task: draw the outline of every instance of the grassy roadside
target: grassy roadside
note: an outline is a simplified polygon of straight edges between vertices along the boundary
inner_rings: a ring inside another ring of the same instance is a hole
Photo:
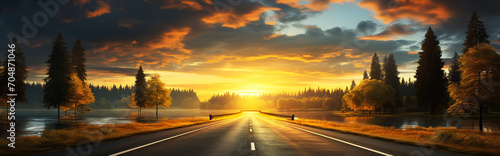
[[[354,124],[347,124],[316,120],[302,119],[291,121],[293,120],[262,114],[264,116],[278,120],[284,121],[297,124],[314,127],[341,132],[346,133],[353,134],[402,143],[420,146],[433,147],[446,150],[470,154],[479,154],[496,155],[500,154],[500,132],[486,133],[481,133],[476,131],[452,128],[447,128],[439,127],[435,128],[431,127],[427,128],[421,127],[406,128],[405,130],[400,129],[396,129],[393,127],[386,127],[374,125]]]
[[[185,118],[168,120],[152,123],[137,123],[109,125],[104,125],[100,126],[94,125],[82,125],[67,129],[44,131],[41,137],[35,136],[28,136],[16,137],[16,149],[8,148],[6,145],[11,142],[5,139],[0,139],[0,144],[3,146],[0,149],[0,155],[24,155],[37,154],[49,151],[62,150],[70,146],[74,146],[83,145],[91,143],[95,143],[95,144],[116,139],[138,135],[156,132],[164,130],[177,128],[200,124],[213,122],[243,115],[241,113],[233,115],[221,117],[211,120],[207,118]]]
[[[348,117],[361,116],[386,116],[405,117],[441,117],[445,116],[449,117],[453,117],[452,115],[444,114],[433,114],[435,115],[426,114],[423,112],[409,112],[390,114],[364,114],[358,113],[351,111],[347,112],[335,111],[330,111],[330,114],[337,116],[344,116]],[[483,114],[483,117],[486,118],[500,118],[500,112],[490,112],[487,114]],[[478,118],[479,116],[479,114],[477,113],[473,115],[468,115],[468,117],[473,118]],[[457,115],[455,116],[459,116],[461,115]]]

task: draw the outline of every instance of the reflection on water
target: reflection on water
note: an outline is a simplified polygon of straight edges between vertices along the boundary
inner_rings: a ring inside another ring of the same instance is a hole
[[[39,136],[46,130],[67,128],[81,123],[96,125],[113,124],[124,124],[138,122],[154,122],[155,116],[155,110],[142,110],[142,117],[140,121],[137,120],[137,109],[116,109],[112,110],[106,109],[95,109],[91,112],[84,114],[78,114],[78,117],[76,121],[71,117],[66,117],[59,122],[66,124],[58,124],[57,115],[57,110],[51,109],[52,110],[38,109],[20,109],[16,111],[17,117],[16,125],[17,135],[24,136],[36,135]],[[164,109],[159,111],[159,119],[173,119],[191,117],[203,117],[208,118],[208,114],[222,114],[235,112],[240,110],[210,110],[188,109]],[[8,129],[8,124],[2,124],[2,129]],[[1,138],[2,137],[6,136],[6,133],[0,133]],[[68,116],[73,112],[67,112]],[[61,117],[65,114],[63,111]]]
[[[403,129],[406,127],[414,127],[418,126],[423,127],[456,127],[460,129],[472,129],[479,130],[479,122],[477,118],[461,118],[455,117],[451,118],[443,117],[420,117],[398,116],[364,116],[346,117],[342,116],[334,115],[329,112],[323,111],[310,111],[306,112],[287,112],[283,114],[293,114],[300,118],[305,119],[312,119],[328,121],[333,121],[341,123],[348,123],[367,124],[383,126],[390,127],[394,127],[398,129]],[[486,131],[500,131],[500,119],[484,118],[483,121],[483,129]],[[283,113],[282,111],[277,113]]]

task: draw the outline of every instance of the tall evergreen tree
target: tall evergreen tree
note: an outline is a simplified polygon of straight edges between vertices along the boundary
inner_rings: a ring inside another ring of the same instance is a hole
[[[147,85],[145,75],[142,66],[142,64],[139,68],[137,75],[136,73],[135,90],[135,95],[134,99],[136,103],[136,105],[138,109],[138,114],[140,117],[141,113],[141,109],[145,107],[146,107],[146,101],[147,97],[146,93],[147,89]]]
[[[390,86],[395,89],[396,93],[396,96],[394,100],[396,101],[396,105],[387,105],[387,107],[393,106],[398,107],[400,107],[402,99],[397,99],[399,94],[399,93],[398,89],[400,84],[399,77],[398,78],[399,73],[397,65],[393,54],[388,55],[390,56],[384,58],[383,70],[385,74],[384,79],[385,84]],[[390,108],[393,110],[391,111],[397,110],[394,108]]]
[[[381,78],[380,76],[381,80],[383,80],[385,79],[386,72],[385,74],[384,65],[388,63],[388,57],[386,54],[383,59],[383,64],[381,66],[382,71],[381,74]]]
[[[395,89],[397,90],[397,88],[399,85],[399,76],[398,78],[399,73],[397,65],[395,61],[394,56],[395,55],[391,54],[387,57],[385,64],[384,62],[383,68],[385,75],[384,79],[385,83],[386,84],[391,86]]]
[[[356,86],[356,84],[354,80],[353,79],[351,85],[350,90],[353,90]]]
[[[44,79],[46,86],[44,92],[44,103],[46,108],[49,109],[52,107],[54,108],[58,108],[58,120],[60,115],[60,106],[66,106],[70,101],[71,75],[72,72],[70,59],[63,40],[63,39],[60,33],[54,41],[53,49],[50,56],[47,62],[49,68],[47,73],[48,77]]]
[[[13,83],[15,87],[14,86],[15,90],[13,92],[8,90],[8,86],[2,87],[0,93],[1,91],[1,96],[6,96],[6,94],[17,94],[16,98],[16,102],[21,103],[27,102],[25,91],[26,87],[25,81],[27,77],[26,63],[24,54],[21,50],[16,38],[12,38],[12,42],[15,46],[13,53],[15,56],[15,61],[11,62],[8,61],[9,57],[8,58],[9,53],[7,53],[6,58],[6,60],[3,65],[3,69],[4,69],[1,74],[1,81],[0,79],[1,84],[6,84],[8,83],[8,79],[10,76],[8,68],[8,63],[10,63],[14,64],[15,72],[14,76],[15,80]]]
[[[468,50],[469,48],[473,47],[482,43],[486,43],[488,44],[491,42],[487,39],[490,37],[487,33],[482,21],[479,20],[479,17],[475,11],[474,11],[472,16],[467,27],[466,38],[463,45],[465,46],[463,50],[461,51],[465,54]]]
[[[365,69],[363,76],[363,80],[368,79],[369,79],[369,77]]]
[[[370,69],[370,79],[374,79],[381,80],[382,76],[382,72],[380,64],[379,59],[376,52],[375,52],[372,58],[372,61]]]
[[[421,109],[422,107],[427,113],[427,109],[430,108],[430,113],[434,114],[437,109],[439,105],[443,104],[444,101],[447,96],[446,93],[446,80],[444,76],[443,68],[444,64],[441,59],[442,52],[440,48],[439,43],[436,36],[430,26],[422,43],[422,47],[420,48],[424,51],[419,53],[420,57],[415,77],[417,79],[415,82],[415,86],[417,94],[418,103]]]
[[[459,57],[456,51],[455,54],[452,60],[449,71],[449,78],[448,76],[449,81],[456,83],[458,83],[460,80],[460,76],[461,72],[459,70],[459,64],[460,64],[458,60],[459,60]]]
[[[84,49],[84,48],[81,47],[81,42],[78,38],[73,48],[72,53],[71,59],[72,63],[72,67],[75,72],[80,79],[82,81],[86,81],[86,67],[85,65],[86,61],[85,57],[86,53]]]

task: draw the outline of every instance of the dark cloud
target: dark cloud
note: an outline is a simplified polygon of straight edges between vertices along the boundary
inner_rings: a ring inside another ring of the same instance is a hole
[[[380,41],[394,40],[398,38],[399,37],[407,36],[415,33],[416,31],[417,33],[417,29],[412,27],[412,26],[400,24],[401,23],[395,23],[397,24],[393,24],[388,27],[383,31],[377,34],[373,35],[364,36],[360,37],[360,39],[365,40],[382,40]]]
[[[367,20],[368,21],[362,21],[357,24],[356,30],[366,35],[369,35],[374,33],[377,29],[377,24],[375,22]]]
[[[123,76],[135,76],[137,72],[138,69],[134,68],[130,68],[114,67],[95,66],[89,66],[88,68],[87,66],[87,70],[92,70],[104,73],[108,73],[115,74]]]

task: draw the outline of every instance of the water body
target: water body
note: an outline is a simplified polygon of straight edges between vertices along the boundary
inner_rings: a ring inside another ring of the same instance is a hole
[[[55,129],[61,129],[71,127],[71,124],[58,124],[57,115],[57,109],[52,109],[48,110],[44,109],[19,109],[15,112],[17,113],[16,128],[16,135],[21,136],[41,135],[43,131]],[[75,122],[95,125],[112,124],[122,124],[138,122],[155,122],[155,109],[143,109],[142,114],[143,120],[137,120],[137,109],[94,109],[94,111],[83,114],[78,114],[79,118]],[[211,110],[189,109],[159,109],[159,119],[173,119],[193,117],[203,117],[208,119],[209,114],[218,114],[233,113],[241,110]],[[6,130],[8,128],[8,124],[2,124],[2,129]],[[60,121],[66,121],[74,124],[75,120],[68,119]],[[0,137],[6,136],[8,133],[0,133]],[[74,112],[67,112],[70,116]],[[65,114],[63,111],[61,117]]]
[[[477,118],[458,118],[436,117],[419,117],[397,116],[361,116],[349,117],[334,115],[326,111],[295,111],[293,112],[275,112],[283,114],[294,114],[299,119],[312,119],[339,122],[340,123],[346,123],[369,124],[390,127],[394,127],[398,129],[403,129],[408,126],[433,127],[455,127],[463,129],[478,129],[479,122]],[[43,131],[55,129],[63,129],[68,127],[72,124],[58,124],[57,117],[57,110],[53,109],[48,110],[44,109],[19,109],[17,112],[16,128],[18,136],[28,136],[33,135],[40,136]],[[122,124],[138,122],[155,122],[155,109],[142,109],[142,115],[146,120],[136,120],[137,109],[96,109],[91,112],[84,114],[77,114],[81,117],[76,122],[95,125],[112,124]],[[211,110],[189,109],[161,109],[159,112],[159,119],[174,119],[190,117],[201,117],[208,118],[208,114],[218,114],[233,113],[240,110]],[[483,123],[485,131],[500,131],[500,119],[496,118],[484,118]],[[9,126],[6,124],[2,124],[2,129],[6,130]],[[6,131],[5,133],[0,133],[1,138],[7,135]],[[68,111],[68,115],[73,113]],[[75,120],[65,120],[71,122]]]
[[[383,126],[390,127],[394,127],[398,129],[403,129],[408,126],[411,127],[419,126],[422,127],[455,127],[459,129],[472,129],[479,130],[479,118],[463,117],[455,117],[451,118],[447,117],[422,117],[400,116],[357,116],[351,117],[334,115],[330,112],[324,111],[295,111],[293,112],[277,112],[275,113],[288,114],[293,114],[300,119],[311,119],[328,121],[332,121],[340,123],[348,123],[367,124]],[[483,129],[486,131],[500,131],[500,118],[483,118]]]

